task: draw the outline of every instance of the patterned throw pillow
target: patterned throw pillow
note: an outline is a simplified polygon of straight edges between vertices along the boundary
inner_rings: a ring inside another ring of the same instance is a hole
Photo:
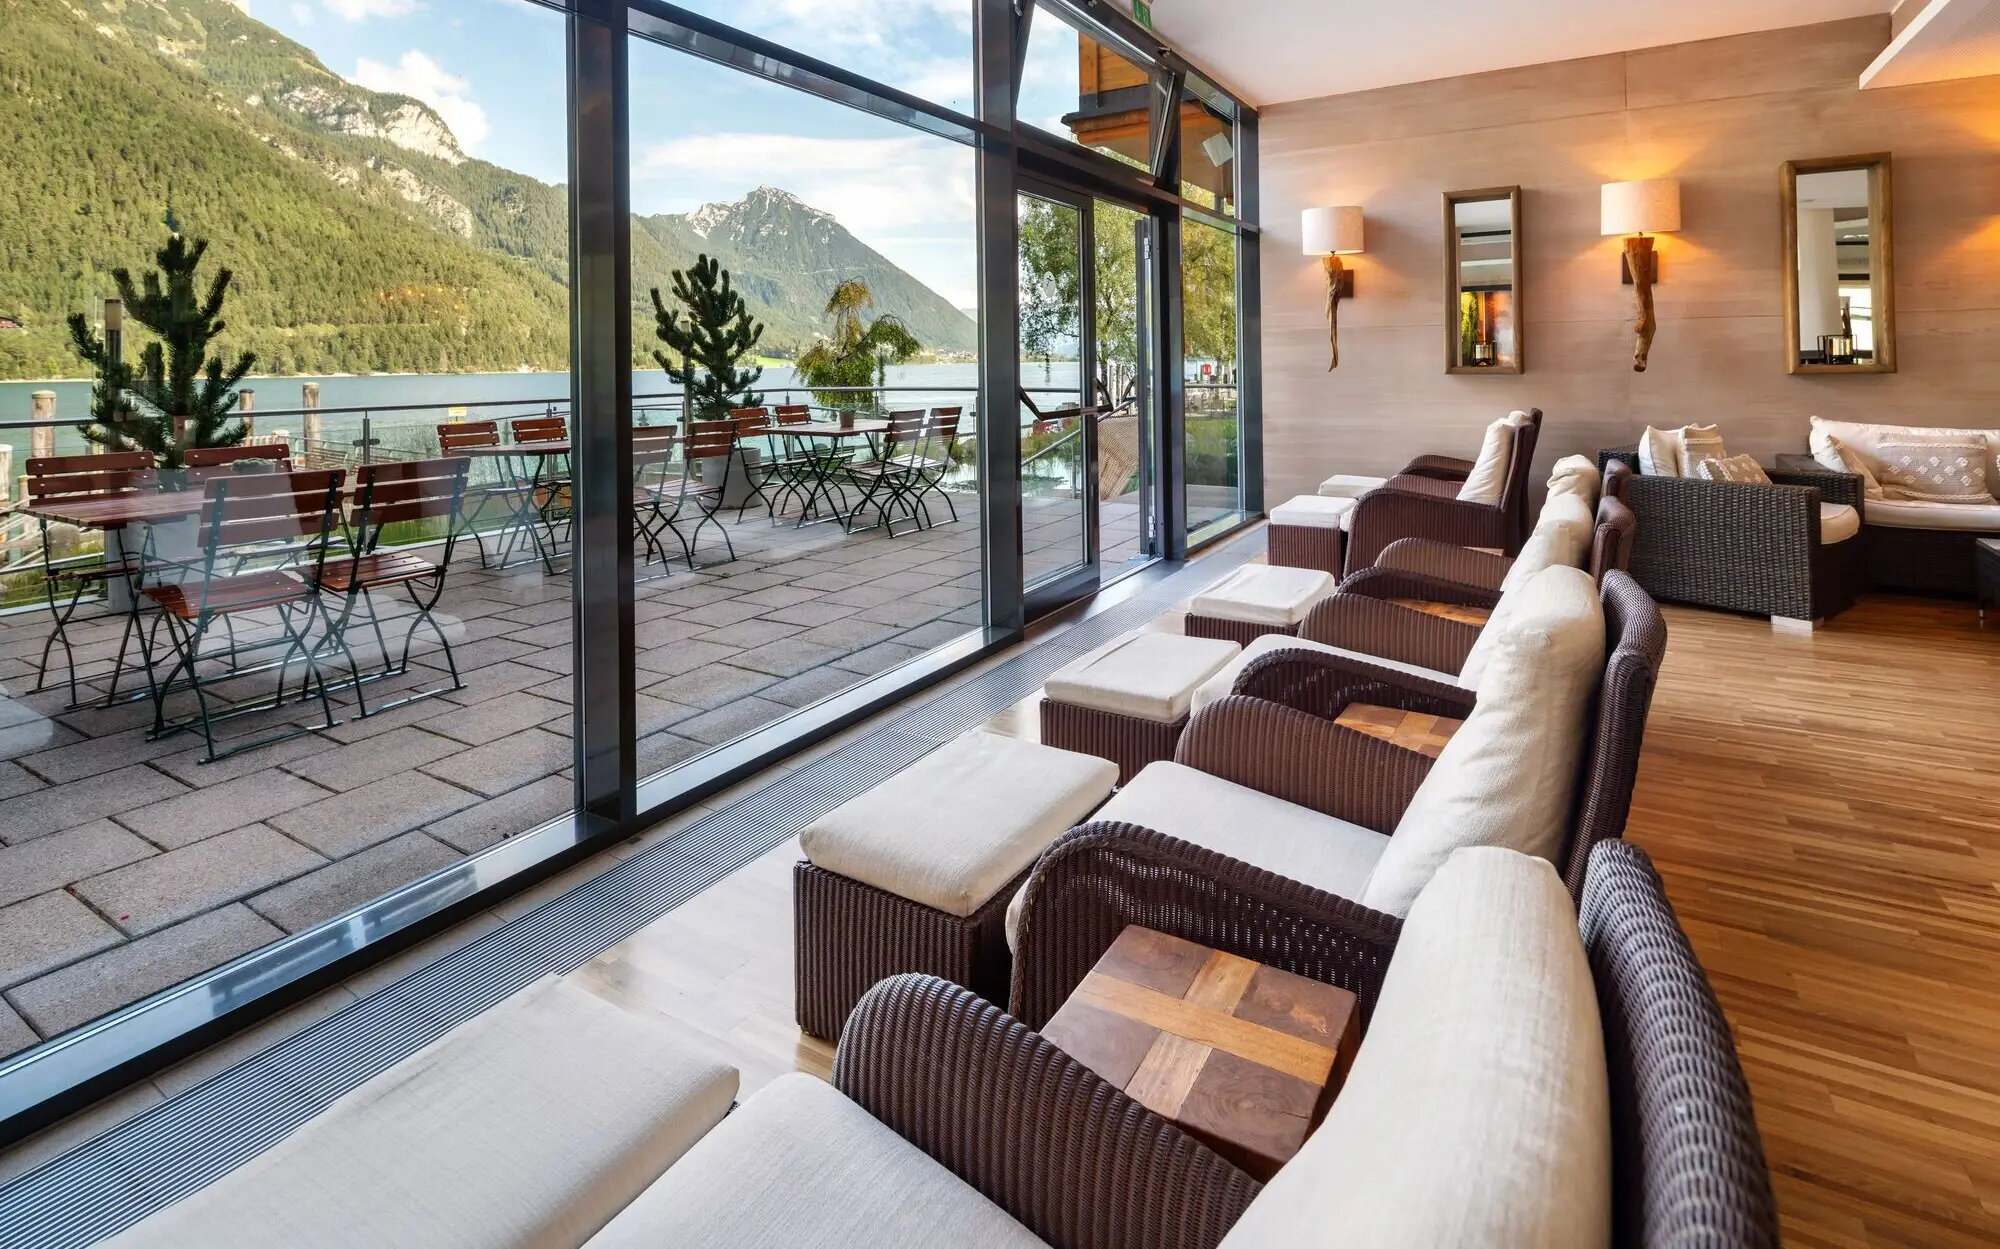
[[[1769,484],[1770,477],[1752,455],[1745,453],[1720,459],[1711,456],[1698,462],[1696,475],[1705,480],[1757,484]]]
[[[1717,425],[1687,425],[1676,431],[1679,447],[1679,474],[1684,477],[1692,477],[1703,460],[1711,458],[1720,460],[1728,457]]]
[[[1881,500],[1884,496],[1883,487],[1872,471],[1856,452],[1838,438],[1815,427],[1812,438],[1812,453],[1816,462],[1833,472],[1844,472],[1861,478],[1865,500]]]
[[[1876,449],[1882,468],[1879,480],[1888,499],[1930,502],[1990,504],[1994,502],[1987,480],[1987,450],[1984,439],[1976,434],[1906,434],[1884,439]]]

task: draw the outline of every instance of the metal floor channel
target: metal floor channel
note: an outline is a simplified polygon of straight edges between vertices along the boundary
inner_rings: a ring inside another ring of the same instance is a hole
[[[1219,576],[1264,553],[1260,528],[1188,563],[1156,582],[1027,643],[1019,654],[918,700],[854,741],[771,782],[520,917],[17,1179],[0,1192],[0,1249],[82,1249],[200,1188],[268,1148],[345,1093],[467,1020],[546,975],[570,972],[714,883],[796,835],[806,824],[899,771],[924,754],[1034,693],[1051,674],[1088,651],[1145,624]]]

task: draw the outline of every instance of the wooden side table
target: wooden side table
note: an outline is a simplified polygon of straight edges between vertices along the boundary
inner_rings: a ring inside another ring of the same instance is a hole
[[[1489,621],[1492,612],[1488,609],[1426,600],[1401,598],[1387,600],[1400,606],[1456,622],[1468,624],[1483,628]]]
[[[1143,1105],[1180,1126],[1259,1179],[1267,1179],[1296,1152],[1324,1116],[1345,1077],[1359,1040],[1358,999],[1346,991],[1135,925],[1127,927],[1042,1031],[1049,1040]]]
[[[1463,722],[1457,719],[1378,705],[1357,703],[1346,706],[1335,720],[1336,724],[1377,738],[1436,759]]]

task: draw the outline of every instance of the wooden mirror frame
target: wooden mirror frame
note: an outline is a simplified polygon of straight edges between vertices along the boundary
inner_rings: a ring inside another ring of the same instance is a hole
[[[1522,193],[1519,185],[1444,192],[1442,198],[1444,233],[1445,370],[1448,374],[1517,375],[1525,372],[1525,333],[1524,270],[1522,262]],[[1460,364],[1459,240],[1454,209],[1458,204],[1504,200],[1509,203],[1513,275],[1512,304],[1515,338],[1514,360],[1510,365],[1481,366]]]
[[[1783,278],[1785,370],[1787,374],[1846,374],[1891,373],[1896,371],[1896,334],[1893,249],[1892,161],[1887,152],[1850,156],[1789,161],[1781,167],[1781,265]],[[1874,355],[1868,362],[1847,364],[1809,363],[1801,360],[1799,343],[1800,313],[1799,302],[1797,180],[1801,174],[1854,170],[1867,169],[1869,178],[1871,316],[1873,323]]]

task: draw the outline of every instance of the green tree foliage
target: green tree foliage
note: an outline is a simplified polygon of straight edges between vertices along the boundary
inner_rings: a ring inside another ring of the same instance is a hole
[[[868,321],[863,314],[873,308],[873,297],[867,284],[857,278],[841,282],[827,299],[826,312],[833,319],[833,336],[815,343],[798,357],[796,369],[823,406],[851,408],[860,406],[861,397],[835,387],[865,387],[885,384],[887,364],[904,362],[923,350],[923,345],[897,317],[886,315]]]
[[[138,369],[125,375],[127,397],[136,402],[138,413],[85,427],[86,439],[115,451],[144,450],[152,453],[164,469],[184,467],[184,454],[189,448],[234,446],[244,440],[248,427],[232,417],[238,383],[254,368],[255,354],[242,351],[232,363],[207,351],[227,327],[220,314],[234,276],[226,266],[217,270],[205,295],[198,296],[197,272],[209,246],[206,240],[188,241],[176,231],[156,254],[159,271],[148,271],[136,288],[130,271],[120,266],[111,273],[127,312],[156,337],[143,348]],[[76,350],[103,370],[106,353],[80,313],[71,315],[69,326]]]
[[[658,336],[668,350],[651,354],[670,379],[682,385],[693,415],[701,420],[725,417],[731,408],[755,406],[760,398],[750,390],[761,376],[762,368],[741,369],[737,366],[752,355],[765,330],[749,316],[743,297],[734,290],[729,272],[705,254],[688,270],[675,270],[671,279],[675,297],[686,309],[685,314],[667,307],[657,287],[650,289]]]
[[[1079,340],[1080,274],[1079,213],[1071,207],[1024,196],[1019,217],[1019,247],[1020,350],[1024,359],[1042,361],[1045,381],[1051,376],[1051,364],[1059,352],[1074,350]]]

